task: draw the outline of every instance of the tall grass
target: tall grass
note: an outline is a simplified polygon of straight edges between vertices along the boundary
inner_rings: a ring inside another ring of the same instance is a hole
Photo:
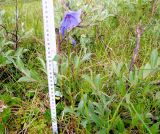
[[[160,19],[160,9],[159,2],[145,1],[100,1],[94,0],[91,2],[87,0],[79,1],[70,0],[70,7],[75,10],[82,8],[86,15],[82,16],[84,21],[81,23],[82,28],[76,28],[69,33],[76,39],[77,44],[74,48],[67,39],[62,42],[62,54],[57,58],[61,60],[59,67],[58,82],[56,86],[56,91],[63,96],[57,96],[57,113],[59,132],[71,134],[72,133],[95,133],[104,134],[108,133],[119,134],[129,134],[136,133],[145,134],[147,133],[158,134],[160,121],[159,118],[160,87],[158,82],[160,78],[160,58],[159,54],[160,46]],[[6,106],[0,114],[0,133],[24,133],[35,134],[35,133],[46,134],[51,133],[51,125],[46,73],[45,60],[41,3],[40,1],[22,1],[18,3],[19,15],[19,29],[18,33],[20,41],[17,52],[14,49],[14,41],[12,36],[6,36],[4,28],[0,30],[0,85],[0,99],[3,105]],[[14,32],[15,26],[15,3],[11,1],[11,3],[6,1],[1,4],[0,11],[5,10],[1,24],[10,32]],[[136,42],[136,28],[140,23],[145,29],[141,38],[140,48],[138,58],[134,66],[134,70],[129,73],[129,68],[132,55]],[[63,15],[63,7],[61,3],[55,2],[56,26],[58,29]],[[128,82],[129,88],[125,88]]]

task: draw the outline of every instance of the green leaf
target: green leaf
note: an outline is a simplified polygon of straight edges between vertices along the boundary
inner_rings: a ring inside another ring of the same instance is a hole
[[[18,55],[16,62],[14,60],[13,62],[17,69],[18,69],[28,77],[32,77],[30,75],[30,71],[24,67],[24,64]]]
[[[131,71],[129,75],[129,81],[131,84],[132,85],[136,85],[138,83],[139,77],[138,71]]]
[[[79,68],[80,64],[80,58],[77,56],[75,56],[74,61],[74,66],[75,68]]]
[[[85,128],[86,128],[86,126],[88,122],[89,121],[85,119],[81,121],[82,126]]]
[[[130,94],[126,94],[126,98],[125,96],[126,100],[126,104],[127,102],[129,105],[130,101]]]
[[[158,91],[157,93],[156,91],[155,99],[160,100],[160,91]]]
[[[81,99],[78,105],[78,110],[82,113],[83,113],[85,104],[87,101],[87,94],[84,94]]]
[[[160,57],[158,57],[157,64],[157,66],[160,66]]]
[[[160,132],[159,127],[159,123],[155,123],[157,124],[153,124],[150,129],[152,133],[153,134],[159,134]]]
[[[94,82],[96,86],[97,90],[98,89],[100,88],[101,80],[100,74],[97,74],[94,80]]]
[[[45,61],[40,57],[36,58],[40,61],[42,67],[41,70],[45,73],[47,74],[47,71]]]
[[[54,56],[53,61],[57,61],[61,58],[60,57],[59,55],[55,55],[55,58]]]
[[[74,114],[75,112],[73,107],[65,107],[63,111],[64,115],[66,113]]]
[[[6,57],[8,56],[12,56],[12,53],[15,51],[13,50],[9,50],[5,53]]]
[[[31,77],[25,76],[21,77],[17,82],[34,82],[36,81],[31,78]]]
[[[8,108],[6,109],[4,109],[4,110],[0,115],[2,117],[2,121],[3,123],[7,123],[8,120],[11,114],[11,110]]]
[[[92,79],[87,75],[83,75],[82,78],[86,80],[92,87],[94,89],[96,89],[96,87]]]
[[[118,130],[118,132],[122,133],[123,131],[124,133],[125,128],[124,124],[120,117],[118,117],[117,121],[116,126]]]
[[[41,78],[38,72],[34,70],[30,70],[30,72],[31,78],[35,80],[36,81],[40,81],[41,79]]]
[[[107,132],[106,128],[105,128],[101,129],[101,130],[96,133],[98,134],[106,134],[106,130]]]
[[[49,122],[51,121],[51,113],[50,109],[46,109],[45,113],[44,114],[45,119]]]
[[[148,63],[144,66],[143,71],[143,79],[144,79],[149,76],[152,71],[152,68],[150,64]]]
[[[141,8],[142,4],[142,0],[138,0],[138,4]]]
[[[28,30],[30,31],[25,32],[23,36],[21,36],[21,39],[27,39],[32,36],[33,32],[33,29]]]
[[[138,124],[139,120],[139,119],[136,114],[133,114],[132,117],[132,126],[134,127]]]
[[[7,58],[2,55],[0,55],[0,67],[5,66],[7,63]]]
[[[84,55],[81,61],[82,62],[84,62],[90,59],[92,54],[93,53],[88,53]]]
[[[0,133],[3,134],[5,133],[5,129],[3,125],[2,124],[1,122],[0,124]]]
[[[101,127],[105,124],[104,123],[103,119],[98,116],[97,115],[93,113],[89,113],[91,121],[95,123],[97,127]]]
[[[152,52],[150,57],[150,61],[152,68],[157,66],[158,56],[158,50],[156,49],[155,48]]]
[[[126,87],[124,86],[126,86],[124,81],[122,80],[117,80],[117,88],[118,90],[121,94],[122,95],[124,96],[126,93]]]
[[[22,48],[18,48],[15,54],[15,57],[22,57],[22,54],[28,51],[27,49]]]
[[[119,77],[121,74],[121,70],[123,66],[123,63],[119,62],[121,63],[115,63],[113,60],[112,62],[112,68],[115,74]]]

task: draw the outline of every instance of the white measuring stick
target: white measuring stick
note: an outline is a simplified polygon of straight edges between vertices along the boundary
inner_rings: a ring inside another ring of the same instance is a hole
[[[44,29],[45,41],[46,57],[47,65],[48,81],[49,93],[50,101],[51,115],[52,121],[52,125],[53,133],[56,134],[58,133],[57,125],[56,112],[55,94],[55,86],[54,86],[56,82],[56,74],[58,73],[58,69],[57,62],[53,60],[57,53],[56,48],[56,37],[55,32],[54,17],[54,13],[53,0],[42,0],[43,13]]]

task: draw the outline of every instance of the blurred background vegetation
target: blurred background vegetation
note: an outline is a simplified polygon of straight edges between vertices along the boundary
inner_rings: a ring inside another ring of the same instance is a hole
[[[65,3],[69,2],[70,9],[75,11],[81,9],[83,10],[82,19],[82,24],[67,34],[65,39],[62,43],[62,52],[58,59],[62,61],[59,67],[58,82],[56,86],[57,113],[59,132],[70,134],[74,133],[79,134],[108,134],[144,134],[148,133],[153,134],[159,134],[160,116],[160,0],[100,0],[70,0],[63,2],[59,0],[54,0],[55,12],[55,18],[56,28],[59,28],[65,11]],[[16,1],[10,0],[0,0],[0,133],[19,134],[51,134],[51,126],[47,79],[45,61],[45,51],[43,35],[43,22],[41,4],[41,0],[18,0],[16,6]],[[130,63],[136,43],[136,29],[138,25],[144,30],[141,38],[139,53],[133,70],[129,72]],[[76,39],[77,43],[75,47],[67,40],[70,35]],[[18,19],[16,17],[16,7],[17,5]]]

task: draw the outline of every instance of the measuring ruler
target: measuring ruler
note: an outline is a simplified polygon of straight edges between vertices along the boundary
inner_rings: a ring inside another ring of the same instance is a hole
[[[43,13],[44,29],[45,40],[46,58],[47,64],[48,82],[49,93],[50,101],[51,115],[52,121],[52,125],[53,133],[56,134],[58,133],[57,125],[56,112],[55,94],[55,90],[56,76],[57,72],[58,74],[58,69],[57,62],[53,60],[57,53],[56,46],[56,39],[55,30],[54,17],[54,13],[53,0],[42,0]]]

